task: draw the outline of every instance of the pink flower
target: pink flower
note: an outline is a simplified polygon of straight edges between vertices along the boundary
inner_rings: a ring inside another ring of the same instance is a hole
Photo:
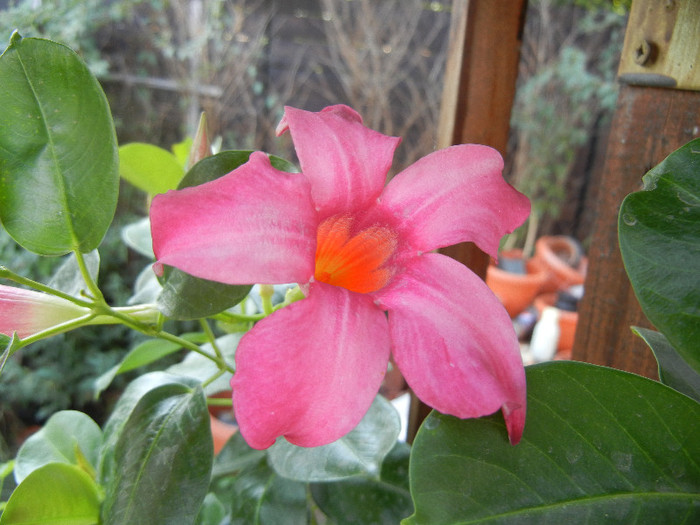
[[[0,285],[0,333],[11,337],[15,332],[20,339],[25,338],[62,324],[90,314],[90,310],[76,305],[70,301],[44,293],[35,291]]]
[[[524,371],[514,330],[507,313],[482,280],[463,265],[431,250],[470,240],[495,257],[501,236],[519,226],[529,214],[529,200],[502,180],[502,159],[494,149],[477,145],[454,146],[426,156],[383,185],[399,140],[365,128],[358,113],[345,106],[332,106],[316,114],[288,107],[277,131],[291,133],[303,173],[283,173],[273,168],[265,154],[254,152],[247,163],[216,181],[155,197],[150,213],[158,271],[168,264],[201,278],[232,284],[301,282],[306,298],[281,309],[258,323],[240,342],[236,356],[236,372],[232,381],[234,409],[241,433],[252,447],[262,449],[271,446],[279,435],[300,446],[319,446],[336,440],[356,426],[372,402],[385,373],[390,353],[416,396],[439,411],[462,418],[479,417],[502,409],[512,444],[520,440],[525,422],[526,390]]]

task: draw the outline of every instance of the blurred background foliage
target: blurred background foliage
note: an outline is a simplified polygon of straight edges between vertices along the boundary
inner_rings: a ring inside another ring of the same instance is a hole
[[[398,171],[435,148],[451,12],[451,1],[395,0],[0,0],[0,35],[7,43],[12,31],[62,42],[80,53],[101,82],[110,102],[120,143],[140,141],[168,148],[194,132],[200,112],[206,110],[211,134],[220,137],[223,149],[260,149],[294,160],[290,138],[276,138],[273,132],[286,104],[316,111],[328,104],[345,103],[360,111],[369,127],[403,138],[392,171]],[[530,235],[569,234],[585,244],[591,230],[591,204],[596,198],[598,165],[602,162],[607,128],[616,100],[615,76],[630,0],[530,0],[525,23],[519,76],[505,176],[532,199],[536,224],[530,226]],[[28,347],[8,364],[0,379],[0,461],[10,455],[25,426],[42,423],[52,412],[69,407],[84,410],[100,422],[109,408],[110,392],[123,387],[127,374],[96,402],[92,394],[92,380],[113,365],[135,344],[134,335],[120,327],[100,327],[67,334]],[[101,247],[100,283],[112,304],[123,305],[131,294],[134,279],[149,261],[122,245],[119,228],[147,214],[146,196],[124,183],[115,224]],[[19,273],[46,282],[60,261],[25,253],[2,231],[0,235],[0,263]],[[511,242],[525,243],[524,231]]]

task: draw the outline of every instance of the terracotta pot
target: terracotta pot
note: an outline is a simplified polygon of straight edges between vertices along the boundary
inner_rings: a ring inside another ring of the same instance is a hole
[[[563,236],[543,236],[536,241],[534,259],[548,272],[548,278],[541,291],[545,293],[563,290],[575,285],[584,284],[587,262],[578,243],[574,238]]]
[[[531,259],[525,262],[526,274],[508,272],[491,263],[487,270],[486,283],[503,304],[511,318],[515,317],[529,306],[540,291],[547,278],[547,274],[541,267],[537,261]],[[522,253],[518,250],[514,250],[500,255],[502,257],[514,258]]]
[[[573,347],[578,317],[578,313],[559,309],[559,324],[560,332],[559,341],[557,347],[557,353],[558,357],[562,353],[568,353],[569,357]],[[555,305],[557,300],[557,294],[553,293],[548,293],[537,296],[533,302],[540,316],[545,307]]]
[[[210,424],[214,446],[214,454],[218,454],[230,437],[235,434],[238,428],[235,424],[226,421],[226,416],[232,416],[232,408],[229,406],[210,405],[208,408],[210,416]],[[222,392],[212,395],[213,398],[231,398],[231,391],[227,392]]]
[[[236,433],[238,428],[236,425],[224,422],[212,414],[210,414],[210,423],[214,447],[214,453],[215,455],[219,453],[229,439]]]

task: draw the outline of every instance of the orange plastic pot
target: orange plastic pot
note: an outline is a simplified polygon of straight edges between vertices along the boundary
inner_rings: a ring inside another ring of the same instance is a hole
[[[525,262],[526,273],[520,274],[506,271],[491,263],[487,270],[486,283],[503,304],[511,318],[513,318],[530,306],[547,280],[547,274],[541,267],[537,261],[531,259]],[[515,250],[501,256],[514,257],[520,252]]]
[[[548,277],[542,288],[543,293],[555,292],[560,290],[564,290],[575,285],[583,284],[585,280],[587,262],[586,258],[582,256],[580,247],[575,240],[567,236],[543,236],[536,241],[534,258],[540,266],[546,270]]]
[[[573,347],[578,317],[578,313],[564,310],[559,310],[559,322],[560,334],[557,349],[557,353],[570,353]],[[557,297],[556,293],[548,293],[537,296],[533,302],[540,316],[545,307],[555,305]]]

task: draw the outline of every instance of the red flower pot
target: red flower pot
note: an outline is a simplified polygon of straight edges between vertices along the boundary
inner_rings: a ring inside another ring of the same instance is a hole
[[[515,317],[529,306],[540,291],[547,279],[547,274],[541,267],[537,261],[531,259],[525,262],[526,273],[514,273],[502,269],[493,264],[489,265],[487,270],[486,283],[503,304],[511,318]],[[518,250],[514,250],[501,254],[501,257],[521,257],[523,253]]]

